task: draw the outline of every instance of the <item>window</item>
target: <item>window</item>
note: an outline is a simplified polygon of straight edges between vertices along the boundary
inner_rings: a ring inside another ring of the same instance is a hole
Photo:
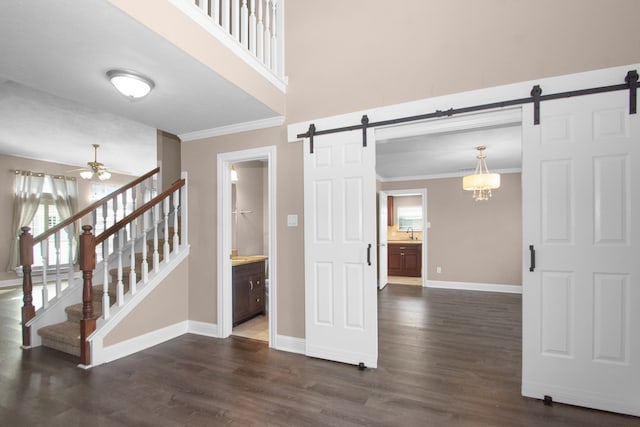
[[[397,211],[398,219],[398,231],[408,231],[410,227],[414,231],[422,231],[423,227],[422,208],[418,206],[400,206]]]
[[[64,219],[56,207],[53,184],[50,175],[44,178],[42,193],[39,204],[33,219],[30,224],[32,236],[37,236],[54,227]],[[68,230],[62,230],[59,234],[49,237],[48,250],[48,266],[54,265],[58,262],[64,266],[71,264],[73,243]],[[44,264],[41,251],[37,249],[39,245],[34,252],[33,267],[42,267]],[[58,242],[56,242],[56,238],[60,239],[59,245],[60,249],[59,260],[57,252]]]
[[[60,223],[62,220],[53,200],[51,193],[43,193],[40,204],[30,225],[32,235],[37,236],[41,234]],[[72,244],[67,231],[63,230],[58,234],[60,249],[60,259],[59,261],[61,265],[70,265]],[[49,258],[48,265],[54,265],[57,260],[56,248],[57,248],[56,236],[49,237],[49,246],[48,250]],[[36,249],[34,252],[33,267],[42,267],[43,263],[42,252]]]

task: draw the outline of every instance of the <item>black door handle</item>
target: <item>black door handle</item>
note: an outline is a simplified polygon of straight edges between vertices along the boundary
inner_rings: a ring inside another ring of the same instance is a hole
[[[367,263],[370,267],[371,263],[371,249],[372,245],[370,244],[368,244],[367,251]]]
[[[535,267],[535,250],[533,245],[529,245],[530,255],[530,266],[529,271],[532,272],[534,271]]]

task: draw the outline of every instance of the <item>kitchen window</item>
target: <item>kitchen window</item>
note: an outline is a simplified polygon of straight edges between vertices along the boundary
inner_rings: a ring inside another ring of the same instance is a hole
[[[402,206],[398,208],[397,212],[398,218],[398,231],[408,231],[410,228],[414,231],[423,231],[423,223],[422,208],[418,206]]]

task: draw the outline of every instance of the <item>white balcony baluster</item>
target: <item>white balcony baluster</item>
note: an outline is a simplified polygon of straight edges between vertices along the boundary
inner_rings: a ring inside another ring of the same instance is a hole
[[[258,11],[257,36],[257,44],[256,55],[260,62],[264,63],[264,35],[263,12],[263,4],[264,0],[258,0]]]
[[[264,57],[263,61],[267,68],[271,68],[271,28],[270,15],[271,17],[270,1],[266,0],[265,5],[266,10],[265,13],[264,48]]]
[[[228,32],[230,31],[230,17],[231,19],[230,2],[232,0],[221,0],[221,8],[220,12],[221,20],[221,24],[220,24],[225,31]]]
[[[241,42],[244,48],[248,50],[249,44],[248,35],[249,31],[248,24],[248,13],[247,0],[242,0],[241,13],[241,21],[240,25],[241,31]]]
[[[255,6],[256,0],[250,0],[250,5],[249,28],[249,50],[252,54],[256,55],[256,48],[257,38],[256,34],[257,30],[256,25],[257,27],[257,21],[255,13]]]

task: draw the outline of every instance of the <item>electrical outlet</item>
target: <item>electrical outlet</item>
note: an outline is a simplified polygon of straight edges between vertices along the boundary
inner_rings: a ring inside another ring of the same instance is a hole
[[[441,266],[437,266],[436,268],[436,272],[439,274],[443,273],[442,272],[442,270]]]

